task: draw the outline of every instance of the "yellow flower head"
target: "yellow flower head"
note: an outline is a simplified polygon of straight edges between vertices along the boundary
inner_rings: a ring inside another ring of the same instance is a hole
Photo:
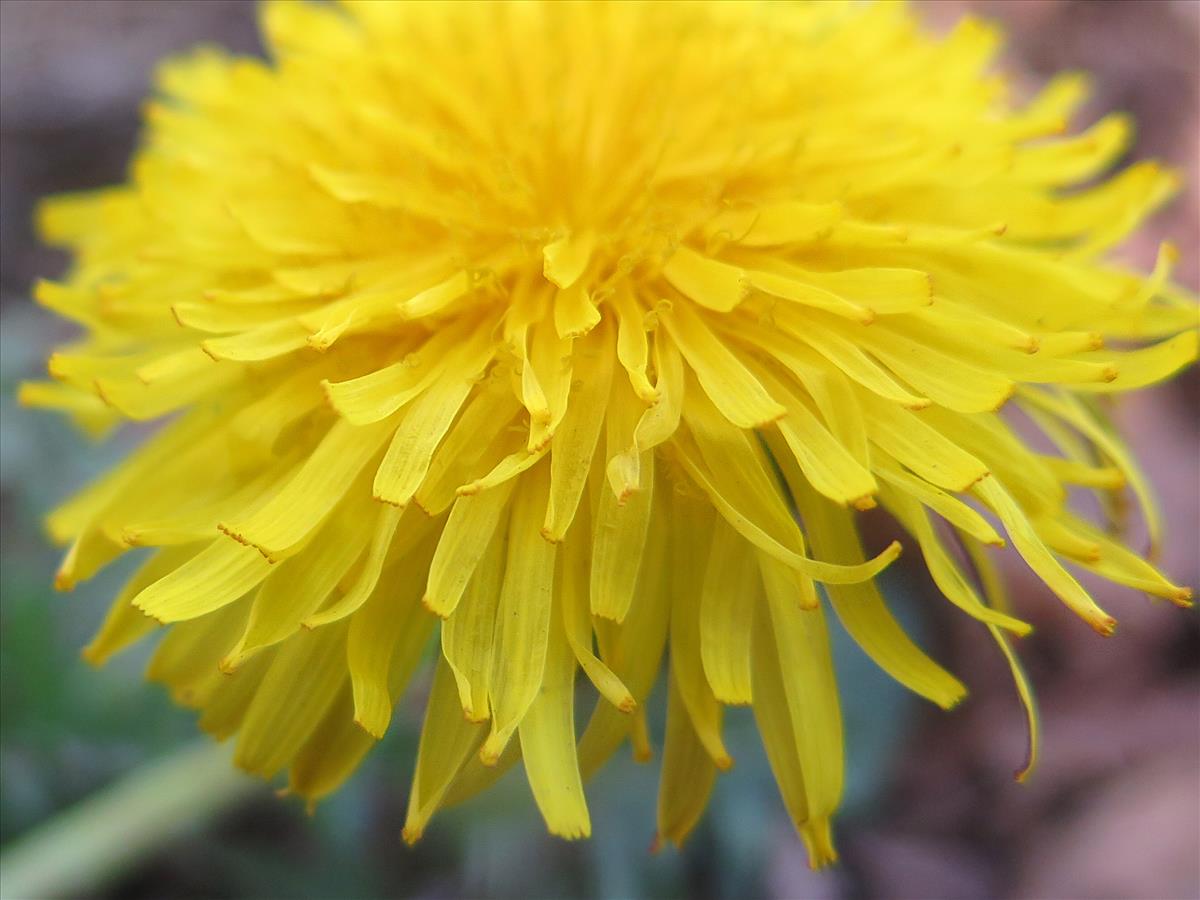
[[[1109,116],[1078,135],[1062,134],[1085,86],[1068,76],[1022,104],[990,70],[995,32],[969,19],[945,38],[930,37],[897,5],[271,3],[262,10],[269,62],[201,50],[163,65],[127,185],[48,202],[40,218],[46,237],[74,249],[76,265],[65,282],[38,284],[37,300],[83,326],[87,337],[50,357],[52,381],[23,387],[27,403],[64,410],[87,428],[172,417],[136,454],[50,516],[51,534],[69,547],[57,580],[66,589],[132,547],[152,548],[86,653],[94,662],[168,624],[149,671],[220,740],[236,734],[238,765],[269,778],[286,768],[293,792],[316,799],[342,783],[376,740],[435,634],[440,639],[404,833],[415,841],[438,808],[479,791],[519,760],[551,832],[573,838],[591,831],[582,784],[628,738],[639,757],[652,753],[643,705],[662,667],[670,668],[658,830],[679,843],[698,819],[717,771],[732,764],[720,734],[723,705],[751,704],[781,794],[817,865],[834,858],[829,829],[843,785],[840,714],[824,616],[831,607],[866,653],[909,689],[948,708],[965,689],[903,634],[872,581],[901,549],[862,550],[855,511],[882,505],[907,532],[945,598],[989,628],[1009,657],[1036,736],[1029,689],[1005,640],[1030,631],[1004,604],[992,555],[1008,541],[1056,595],[1103,635],[1115,626],[1069,571],[1075,568],[1186,605],[1191,594],[1067,505],[1073,487],[1092,492],[1112,511],[1127,485],[1142,502],[1153,538],[1160,528],[1142,473],[1096,408],[1099,397],[1164,380],[1197,356],[1197,306],[1170,280],[1171,248],[1147,278],[1103,258],[1175,189],[1174,177],[1149,163],[1100,180],[1128,144],[1128,121]],[[576,739],[576,681],[595,686]]]

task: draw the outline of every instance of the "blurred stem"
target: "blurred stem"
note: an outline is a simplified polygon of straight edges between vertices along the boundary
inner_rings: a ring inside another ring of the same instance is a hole
[[[212,818],[262,785],[232,767],[229,749],[205,739],[138,768],[120,780],[54,816],[13,842],[0,856],[0,869],[3,873],[2,893],[5,898],[54,898],[90,894],[172,840]]]

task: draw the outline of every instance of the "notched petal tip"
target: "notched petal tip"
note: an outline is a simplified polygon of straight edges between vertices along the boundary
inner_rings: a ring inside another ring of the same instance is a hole
[[[352,722],[365,733],[375,740],[382,740],[386,732],[386,725],[379,727],[374,726],[366,722],[363,717],[356,715]]]
[[[226,523],[218,523],[217,530],[243,546],[252,547],[269,563],[274,565],[283,559],[283,554],[279,551],[272,550],[250,540],[237,530],[237,527]]]
[[[786,409],[776,404],[777,409],[773,409],[770,413],[759,421],[752,423],[747,427],[750,429],[761,429],[766,428],[779,421],[787,417],[788,413]]]
[[[329,409],[335,412],[339,412],[333,394],[333,383],[327,379],[322,379],[319,384],[322,400]]]
[[[993,407],[992,412],[998,412],[1010,401],[1017,391],[1018,385],[1015,381],[1010,381]]]
[[[556,545],[561,543],[564,539],[564,535],[558,533],[554,530],[544,526],[540,530],[541,537],[549,543]]]
[[[816,872],[837,862],[839,858],[833,844],[831,824],[827,817],[795,823],[797,829],[808,851],[810,868]]]
[[[490,715],[486,710],[481,714],[475,712],[470,706],[464,706],[462,709],[464,721],[476,725],[485,723],[489,721]]]
[[[452,612],[444,608],[444,605],[440,604],[427,593],[422,595],[421,602],[422,606],[429,612],[442,620],[448,619]]]
[[[93,644],[89,644],[81,650],[79,655],[81,659],[89,665],[95,668],[100,668],[106,663],[108,655],[103,653]]]
[[[969,696],[969,692],[965,685],[957,681],[953,691],[933,700],[942,709],[948,711],[955,709]]]
[[[29,408],[34,406],[35,398],[34,396],[37,389],[33,383],[29,382],[22,382],[18,387],[16,397],[18,405],[24,408]]]
[[[492,768],[497,765],[511,737],[511,732],[506,733],[493,730],[485,740],[478,753],[479,760],[486,767]]]
[[[137,547],[142,545],[143,539],[143,532],[135,527],[127,526],[120,531],[120,539],[122,543],[130,547]]]
[[[1172,604],[1180,608],[1189,609],[1194,606],[1193,597],[1193,590],[1189,587],[1178,587],[1167,598]]]
[[[954,489],[959,493],[966,493],[970,491],[978,484],[984,481],[990,477],[992,473],[988,470],[984,470],[983,472],[977,475],[960,487]]]

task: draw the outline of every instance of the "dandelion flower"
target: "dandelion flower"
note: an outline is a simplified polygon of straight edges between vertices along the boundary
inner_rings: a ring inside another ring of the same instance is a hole
[[[1161,530],[1146,480],[1096,402],[1167,378],[1197,357],[1197,306],[1171,279],[1172,247],[1144,277],[1104,258],[1177,188],[1175,176],[1150,163],[1107,174],[1128,144],[1129,122],[1114,115],[1077,134],[1066,128],[1086,89],[1080,77],[1061,77],[1025,103],[991,69],[997,34],[974,20],[933,38],[898,4],[346,4],[268,3],[262,13],[268,61],[203,49],[162,65],[128,184],[46,203],[39,219],[46,238],[75,252],[69,278],[37,285],[35,298],[87,332],[49,358],[51,381],[23,386],[26,403],[61,410],[95,433],[122,421],[169,420],[126,461],[49,516],[50,533],[68,548],[56,581],[65,590],[134,547],[150,550],[85,653],[94,662],[167,625],[148,670],[219,740],[236,736],[236,763],[314,800],[338,787],[382,734],[432,642],[436,655],[404,834],[415,841],[439,808],[479,792],[519,761],[551,833],[574,838],[591,832],[583,784],[628,739],[638,759],[653,754],[644,703],[662,668],[669,683],[657,827],[662,841],[681,842],[700,816],[717,773],[733,764],[721,737],[724,706],[750,705],[785,804],[817,866],[835,859],[830,824],[843,789],[842,725],[825,618],[832,612],[879,667],[933,704],[954,706],[965,688],[903,633],[873,581],[901,549],[864,550],[856,513],[880,505],[902,526],[946,599],[988,628],[1008,656],[1036,738],[1030,690],[1007,640],[1031,630],[1004,603],[994,555],[1007,541],[1066,606],[1105,636],[1115,625],[1071,573],[1077,569],[1186,606],[1190,593],[1067,502],[1081,488],[1117,517],[1127,487],[1141,501],[1153,540]]]

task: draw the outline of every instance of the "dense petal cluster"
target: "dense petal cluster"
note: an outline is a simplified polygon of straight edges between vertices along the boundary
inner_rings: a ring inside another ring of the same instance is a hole
[[[1197,306],[1170,279],[1172,247],[1146,277],[1103,260],[1176,187],[1172,174],[1140,163],[1105,178],[1127,144],[1129,124],[1117,115],[1067,135],[1067,120],[1086,92],[1079,77],[1060,78],[1025,104],[990,70],[997,37],[975,20],[931,38],[900,4],[346,4],[272,3],[262,10],[268,62],[205,49],[163,65],[127,185],[46,204],[42,230],[76,254],[69,278],[37,286],[38,301],[83,326],[87,336],[50,358],[51,382],[26,384],[21,396],[101,432],[122,420],[171,419],[127,461],[50,515],[51,534],[69,547],[57,580],[66,589],[132,548],[152,548],[86,653],[95,662],[168,624],[149,669],[219,739],[237,735],[237,764],[269,778],[286,769],[294,792],[317,799],[344,781],[379,736],[436,634],[439,641],[405,831],[415,840],[439,806],[470,796],[519,760],[551,832],[572,838],[590,833],[583,783],[627,739],[639,757],[652,753],[644,702],[669,656],[658,833],[678,843],[698,820],[717,772],[732,764],[720,731],[724,705],[751,704],[780,792],[817,865],[834,858],[829,826],[843,788],[841,718],[824,617],[831,609],[878,665],[921,696],[949,708],[965,689],[902,632],[872,580],[900,551],[863,552],[855,514],[878,504],[904,527],[944,596],[996,636],[1030,697],[1006,638],[1030,630],[1004,603],[993,555],[1008,541],[1064,604],[1104,635],[1115,625],[1070,572],[1075,568],[1184,605],[1191,594],[1067,503],[1082,488],[1116,516],[1127,486],[1142,502],[1153,538],[1161,530],[1144,478],[1095,401],[1167,378],[1197,356]],[[575,703],[590,698],[577,738]]]

